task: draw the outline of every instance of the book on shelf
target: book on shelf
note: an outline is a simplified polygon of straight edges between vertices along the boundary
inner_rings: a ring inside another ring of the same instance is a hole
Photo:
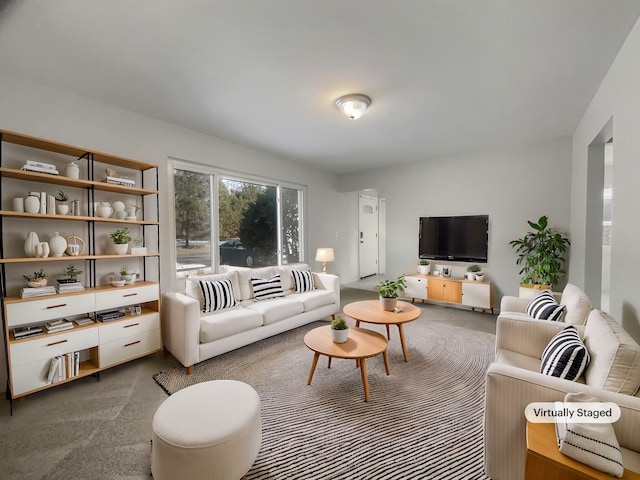
[[[23,171],[30,171],[40,173],[44,173],[56,175],[59,175],[59,171],[56,169],[52,169],[39,167],[31,165],[27,165],[25,164],[22,168]]]
[[[77,291],[83,291],[85,288],[81,282],[71,282],[63,283],[58,282],[58,283],[55,287],[58,293],[63,293]]]
[[[47,200],[48,196],[46,192],[41,192],[40,199],[40,212],[38,213],[44,214],[48,213],[47,212]]]
[[[42,296],[52,295],[56,294],[56,288],[53,286],[47,286],[45,287],[26,287],[22,289],[20,294],[21,298],[28,298]]]
[[[93,319],[88,317],[83,317],[85,318],[74,319],[75,323],[80,326],[91,324],[95,323]]]
[[[47,214],[51,215],[56,213],[56,208],[55,197],[52,195],[47,195]]]
[[[20,339],[43,334],[43,329],[39,326],[28,326],[26,327],[18,327],[13,329],[14,337],[16,339]]]
[[[128,186],[135,186],[136,184],[135,180],[133,180],[126,178],[107,176],[103,181],[107,183],[112,184]]]
[[[61,331],[73,328],[73,323],[65,319],[59,319],[55,320],[49,321],[45,323],[45,329],[50,333]]]
[[[115,310],[115,311],[104,312],[102,313],[98,313],[98,319],[103,322],[107,322],[113,320],[124,317],[126,313]]]
[[[26,160],[26,164],[24,165],[28,166],[42,168],[47,169],[54,170],[58,169],[56,165],[43,162],[30,160]]]
[[[49,371],[47,377],[47,384],[50,384],[56,381],[58,377],[60,357],[55,357],[51,358],[50,366]]]

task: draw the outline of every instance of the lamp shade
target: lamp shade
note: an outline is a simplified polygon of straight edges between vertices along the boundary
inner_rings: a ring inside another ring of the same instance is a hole
[[[334,257],[334,252],[333,248],[318,248],[316,254],[316,261],[323,262],[333,262],[335,258]]]
[[[368,96],[360,94],[350,94],[338,98],[335,102],[335,106],[343,115],[352,120],[360,118],[371,104],[371,100]]]

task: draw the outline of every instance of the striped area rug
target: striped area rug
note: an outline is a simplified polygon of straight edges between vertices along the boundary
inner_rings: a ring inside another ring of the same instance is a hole
[[[396,328],[392,327],[389,354],[391,376],[386,376],[382,356],[367,359],[367,367],[371,401],[365,404],[361,377],[353,362],[334,358],[331,369],[327,369],[326,357],[321,357],[311,385],[305,385],[313,355],[303,344],[304,333],[326,323],[318,322],[271,338],[201,363],[195,366],[193,375],[187,376],[184,369],[175,368],[156,374],[153,379],[170,394],[194,383],[217,379],[236,379],[252,385],[260,395],[262,406],[263,436],[259,456],[247,476],[248,480],[408,479],[483,479],[483,427],[484,375],[493,358],[495,335],[432,322],[422,318],[404,326],[410,363],[404,363]]]

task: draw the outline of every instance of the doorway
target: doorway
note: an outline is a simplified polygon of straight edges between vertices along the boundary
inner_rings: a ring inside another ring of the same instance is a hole
[[[378,273],[378,228],[379,224],[378,217],[378,198],[363,194],[359,194],[359,216],[358,214],[359,228],[358,238],[359,244],[359,275],[361,279]]]

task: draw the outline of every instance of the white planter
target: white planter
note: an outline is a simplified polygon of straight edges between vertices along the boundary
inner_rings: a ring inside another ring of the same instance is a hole
[[[475,272],[467,272],[466,275],[467,279],[470,280],[474,280],[476,279],[476,275]]]
[[[122,279],[126,280],[125,281],[125,284],[129,285],[135,283],[136,276],[134,275],[122,275]]]
[[[382,309],[386,311],[394,311],[396,307],[397,303],[397,298],[386,298],[380,297],[379,296]]]
[[[475,280],[478,281],[483,281],[484,279],[484,274],[475,274]]]
[[[112,244],[113,248],[115,254],[122,255],[123,255],[127,254],[128,248],[128,243],[126,244],[114,244],[116,243]]]
[[[347,328],[348,329],[339,330],[331,329],[333,340],[336,343],[344,343],[347,341],[348,337],[348,333],[349,329]]]
[[[56,206],[56,210],[57,214],[61,215],[65,215],[68,213],[69,209],[69,205],[65,202],[66,203],[57,203]]]
[[[430,265],[418,265],[418,273],[421,274],[425,275],[429,274],[430,270]]]

